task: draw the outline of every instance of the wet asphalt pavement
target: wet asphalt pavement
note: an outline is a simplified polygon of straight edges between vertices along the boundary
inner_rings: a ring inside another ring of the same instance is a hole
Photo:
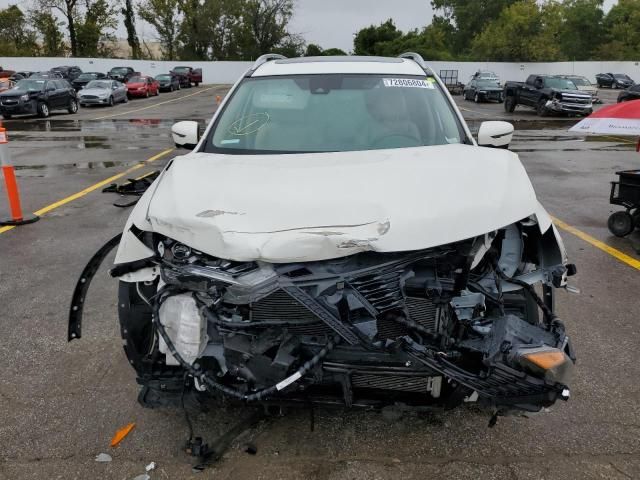
[[[529,418],[500,418],[494,429],[487,429],[488,417],[469,408],[433,415],[406,415],[398,420],[386,420],[381,413],[315,409],[315,429],[311,432],[309,410],[294,411],[263,422],[236,440],[219,463],[202,473],[191,473],[191,459],[181,451],[188,431],[181,410],[144,410],[137,404],[134,374],[123,355],[116,316],[116,285],[102,269],[88,297],[82,341],[66,343],[66,320],[71,291],[83,266],[100,245],[120,231],[130,211],[111,206],[119,197],[96,190],[49,211],[35,224],[0,233],[0,360],[0,479],[134,479],[151,460],[159,464],[151,479],[215,478],[220,479],[358,479],[435,478],[468,479],[640,479],[640,368],[636,353],[640,342],[640,276],[637,270],[568,232],[562,232],[568,253],[580,272],[571,281],[583,291],[580,295],[558,294],[559,315],[564,319],[579,357],[569,403],[557,403],[549,412]],[[5,122],[26,211],[35,211],[128,169],[172,147],[168,129],[175,120],[196,119],[206,124],[215,108],[215,97],[227,91],[223,86],[203,86],[114,107],[84,109],[76,115],[56,115],[47,120],[21,119]],[[517,130],[511,150],[519,153],[543,204],[558,219],[638,260],[638,234],[620,240],[608,234],[606,219],[615,208],[608,204],[609,184],[617,170],[638,167],[640,160],[631,143],[611,137],[586,140],[566,131],[577,119],[540,119],[525,109],[506,115],[500,105],[466,102],[456,98],[475,129],[482,120],[499,119],[514,121]],[[237,407],[221,407],[193,416],[196,433],[211,441],[247,414]],[[136,429],[115,450],[108,447],[115,429],[134,421]],[[177,152],[172,151],[116,181],[157,169]],[[111,454],[114,461],[98,465],[93,458],[102,451]],[[7,213],[4,184],[0,193],[0,215]],[[258,446],[256,456],[244,452],[247,441]],[[605,101],[616,97],[605,91]]]

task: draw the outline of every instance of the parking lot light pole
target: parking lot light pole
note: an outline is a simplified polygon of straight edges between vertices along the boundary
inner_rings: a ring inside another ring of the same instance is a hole
[[[19,192],[17,182],[13,165],[11,164],[10,155],[8,144],[8,137],[5,129],[0,126],[0,165],[2,170],[8,197],[11,217],[7,219],[0,219],[0,226],[11,225],[16,226],[36,222],[40,217],[33,215],[23,216],[22,211]]]

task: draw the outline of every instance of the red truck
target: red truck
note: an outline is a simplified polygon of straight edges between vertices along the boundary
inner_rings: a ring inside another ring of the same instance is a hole
[[[181,86],[191,87],[193,85],[198,86],[202,81],[202,69],[198,68],[194,68],[186,66],[176,66],[170,73],[179,77]]]

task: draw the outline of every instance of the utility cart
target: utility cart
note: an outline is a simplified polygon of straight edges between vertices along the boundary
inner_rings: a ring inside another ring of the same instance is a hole
[[[615,212],[608,218],[608,227],[611,233],[619,237],[623,237],[629,234],[636,228],[640,228],[640,170],[628,170],[616,172],[620,180],[611,182],[610,204],[623,206],[626,210]]]
[[[453,95],[461,95],[464,88],[464,84],[458,81],[458,70],[440,70],[439,75],[441,79],[449,91]]]

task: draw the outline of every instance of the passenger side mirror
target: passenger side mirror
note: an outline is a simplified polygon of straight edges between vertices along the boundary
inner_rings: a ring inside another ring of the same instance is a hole
[[[500,121],[486,121],[481,124],[478,133],[478,145],[480,146],[498,148],[508,148],[513,136],[514,127],[511,123]]]
[[[172,137],[176,146],[177,147],[192,150],[195,148],[199,140],[199,127],[197,122],[193,121],[182,121],[174,124],[171,129]]]

